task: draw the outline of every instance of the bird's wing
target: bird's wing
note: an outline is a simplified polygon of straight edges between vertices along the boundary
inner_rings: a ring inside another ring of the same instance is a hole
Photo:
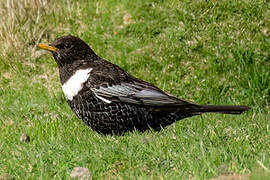
[[[145,105],[154,106],[176,105],[176,103],[179,104],[179,101],[177,101],[164,93],[162,93],[153,89],[143,88],[139,86],[132,84],[127,83],[124,83],[120,84],[106,87],[92,88],[91,90],[99,97],[106,102],[115,101],[128,103]]]
[[[178,106],[190,104],[191,103],[176,98],[172,96],[168,95],[156,87],[146,82],[137,79],[131,76],[123,80],[116,80],[112,75],[107,75],[100,72],[95,72],[91,73],[87,83],[91,91],[100,99],[107,103],[116,102],[121,102],[135,104],[150,106],[157,106],[161,107],[166,106]],[[122,77],[117,77],[120,78]]]

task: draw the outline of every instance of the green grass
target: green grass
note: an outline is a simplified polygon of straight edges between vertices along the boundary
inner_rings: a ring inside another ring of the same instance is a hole
[[[100,1],[89,1],[85,0],[71,1],[12,0],[0,2],[0,156],[0,179],[69,179],[71,170],[77,166],[87,167],[95,179],[208,179],[222,175],[237,174],[248,175],[250,179],[270,179],[270,103],[270,3],[262,0],[220,1],[180,1],[176,0],[162,1],[153,0],[121,1],[106,0]],[[117,137],[99,135],[86,127],[73,114],[65,101],[60,85],[57,66],[51,55],[38,50],[35,45],[40,42],[49,42],[60,36],[68,34],[76,35],[86,41],[98,55],[120,66],[137,77],[149,81],[172,95],[202,104],[235,104],[252,106],[252,110],[240,116],[210,114],[183,120],[159,132],[132,133]],[[29,143],[20,142],[20,135],[27,132],[31,139]],[[132,17],[124,24],[123,17],[129,13]]]

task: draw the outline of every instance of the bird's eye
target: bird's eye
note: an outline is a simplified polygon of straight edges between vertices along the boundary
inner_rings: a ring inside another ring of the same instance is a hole
[[[67,48],[71,48],[71,44],[67,43],[63,45],[65,46],[63,47]]]

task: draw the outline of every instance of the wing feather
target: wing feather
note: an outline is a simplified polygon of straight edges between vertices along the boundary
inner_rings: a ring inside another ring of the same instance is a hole
[[[146,105],[153,106],[178,106],[182,104],[186,104],[185,102],[178,99],[174,97],[168,95],[162,92],[150,87],[141,86],[133,84],[126,83],[122,83],[122,84],[115,85],[107,87],[92,88],[91,90],[98,96],[106,99],[109,101],[119,101],[127,103]]]
[[[125,72],[119,67],[108,62],[104,63],[104,61],[97,61],[101,63],[97,66],[93,67],[93,70],[90,75],[86,83],[86,87],[92,91],[97,97],[107,103],[118,102],[128,103],[141,105],[162,107],[173,106],[180,106],[182,105],[193,104],[188,102],[169,95],[153,85],[144,81],[138,79],[132,76]]]

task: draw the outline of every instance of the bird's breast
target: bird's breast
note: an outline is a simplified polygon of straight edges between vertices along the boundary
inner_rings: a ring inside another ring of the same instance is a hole
[[[90,73],[92,70],[92,68],[88,68],[86,69],[80,69],[75,72],[62,86],[62,89],[66,98],[71,101],[73,100],[73,97],[77,95],[83,87],[84,83],[86,82],[90,75]]]

